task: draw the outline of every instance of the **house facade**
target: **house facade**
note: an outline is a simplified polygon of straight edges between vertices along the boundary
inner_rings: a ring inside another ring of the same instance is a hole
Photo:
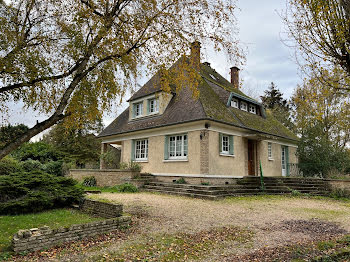
[[[200,81],[198,88],[200,97],[193,97],[192,92],[189,88],[184,88],[177,92],[164,92],[161,88],[161,74],[156,74],[129,99],[129,108],[117,117],[99,136],[102,140],[102,153],[108,144],[114,144],[121,148],[121,162],[136,161],[142,166],[142,172],[146,172],[161,176],[230,177],[255,176],[259,175],[260,162],[264,176],[289,176],[289,165],[297,162],[296,152],[297,137],[273,117],[270,111],[265,111],[262,105],[239,90],[239,69],[235,67],[231,68],[231,81],[227,80],[219,74],[207,63],[199,63],[200,44],[193,43],[190,58],[198,62]],[[102,160],[100,168],[105,168]]]

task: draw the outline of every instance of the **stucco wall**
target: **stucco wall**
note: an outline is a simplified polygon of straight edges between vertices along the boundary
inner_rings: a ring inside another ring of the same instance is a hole
[[[211,131],[209,133],[209,162],[210,160],[209,169],[209,174],[233,176],[247,176],[247,143],[246,139],[245,139],[240,136],[234,136],[234,156],[224,156],[220,155],[219,148],[219,132]]]
[[[276,143],[271,142],[272,156],[271,160],[268,157],[268,142],[266,141],[260,141],[259,144],[260,144],[259,149],[260,147],[259,154],[262,165],[263,173],[264,176],[281,176],[282,174],[281,153],[281,145]]]
[[[187,132],[188,138],[188,160],[182,161],[164,160],[164,145],[165,139],[163,135],[158,136],[148,137],[148,162],[138,162],[142,167],[142,172],[158,173],[193,174],[200,174],[200,131],[193,131]],[[129,162],[131,159],[131,140],[127,140],[122,142],[122,162]],[[174,134],[177,134],[176,130],[174,130]]]

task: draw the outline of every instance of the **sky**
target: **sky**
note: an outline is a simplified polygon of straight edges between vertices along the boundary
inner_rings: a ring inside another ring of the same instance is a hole
[[[285,98],[289,98],[292,94],[294,89],[301,80],[298,74],[298,66],[294,61],[292,56],[293,50],[283,44],[281,40],[284,30],[284,25],[280,16],[285,8],[285,1],[281,0],[267,0],[263,1],[249,0],[238,0],[237,4],[239,8],[236,13],[240,34],[238,38],[247,49],[246,63],[241,67],[240,78],[243,84],[243,91],[257,100],[268,87],[271,82],[274,82],[284,95]],[[16,124],[23,123],[31,127],[38,121],[44,120],[46,116],[39,115],[34,112],[21,110],[22,105],[18,104],[11,104],[12,111],[10,111],[8,116],[11,124]],[[211,67],[229,80],[230,79],[229,68],[235,66],[228,63],[224,55],[225,54],[210,52],[209,49],[203,60],[211,63]],[[107,125],[129,105],[125,102],[120,108],[116,108],[113,113],[104,117],[104,124]],[[148,80],[146,76],[138,78],[138,82],[141,86]],[[4,116],[0,116],[1,123]]]

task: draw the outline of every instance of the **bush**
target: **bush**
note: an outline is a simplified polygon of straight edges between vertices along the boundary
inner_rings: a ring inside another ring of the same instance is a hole
[[[57,150],[51,145],[44,142],[37,142],[33,143],[27,143],[23,144],[20,148],[16,150],[13,154],[16,159],[21,161],[25,161],[29,159],[36,160],[40,161],[42,163],[46,163],[50,161],[56,161],[62,159],[63,156],[62,153]]]
[[[0,176],[5,175],[9,175],[9,174],[21,171],[22,169],[20,162],[16,160],[9,156],[7,156],[0,160]]]
[[[179,179],[174,182],[174,183],[179,184],[187,184],[186,180],[185,180],[183,177]]]
[[[43,171],[49,174],[59,176],[63,176],[63,169],[62,171],[63,162],[61,161],[49,161],[49,162],[43,165],[42,168]]]
[[[123,183],[125,184],[121,184],[114,187],[116,188],[118,192],[131,193],[133,193],[138,192],[138,188],[132,184],[128,183]]]
[[[346,189],[342,188],[332,188],[332,190],[330,194],[330,197],[338,199],[343,198],[350,198],[350,191]]]
[[[0,176],[0,214],[6,215],[9,214],[18,214],[35,212],[39,212],[48,209],[69,206],[73,203],[78,202],[83,196],[83,190],[77,186],[76,182],[72,178],[59,177],[51,175],[39,170],[37,170],[30,172],[20,172],[5,176]]]
[[[37,170],[41,170],[43,169],[43,165],[37,160],[28,159],[28,160],[21,162],[23,170],[27,172],[29,172]]]
[[[83,186],[89,187],[93,187],[97,186],[97,182],[95,177],[93,176],[89,176],[91,177],[85,177],[82,184],[83,184]]]
[[[129,170],[137,172],[140,172],[142,168],[140,164],[136,162],[132,161],[131,161],[127,163],[123,162],[120,163],[120,169],[125,170]]]

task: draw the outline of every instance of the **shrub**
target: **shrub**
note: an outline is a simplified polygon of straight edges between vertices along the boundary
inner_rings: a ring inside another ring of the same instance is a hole
[[[210,183],[208,182],[201,182],[201,185],[210,185]]]
[[[129,170],[137,172],[140,172],[142,168],[140,164],[136,162],[132,161],[131,161],[127,163],[123,162],[120,163],[120,169],[125,170]]]
[[[185,180],[183,177],[179,179],[174,182],[174,183],[179,184],[187,184],[186,180]]]
[[[63,169],[62,171],[63,162],[61,161],[49,161],[49,162],[43,165],[42,168],[43,171],[49,174],[59,176],[63,176]]]
[[[51,175],[39,170],[37,170],[30,172],[20,172],[5,176],[0,176],[0,214],[17,214],[35,212],[39,212],[48,209],[68,206],[75,202],[77,202],[83,197],[83,190],[77,186],[76,182],[72,178],[59,177]]]
[[[350,198],[350,191],[346,189],[342,188],[332,188],[332,190],[330,194],[330,197],[338,199],[343,198]]]
[[[118,192],[131,193],[133,193],[138,192],[138,188],[132,184],[128,183],[123,183],[125,184],[121,184],[114,187],[116,188]]]
[[[292,190],[291,195],[294,196],[301,196],[302,194],[300,191],[296,190]]]
[[[9,156],[7,156],[0,160],[0,176],[3,175],[9,175],[9,174],[21,171],[22,169],[20,162]]]
[[[41,170],[43,169],[43,165],[39,162],[41,161],[29,159],[28,160],[21,162],[23,170],[27,172],[30,172],[36,170]]]
[[[37,142],[33,143],[26,143],[24,144],[18,149],[13,153],[15,158],[18,160],[23,161],[24,161],[29,159],[41,161],[39,162],[44,163],[51,161],[56,161],[62,159],[63,156],[62,153],[57,150],[51,145],[44,142]]]
[[[93,176],[88,176],[90,177],[85,177],[82,184],[83,184],[83,186],[89,187],[93,187],[97,186],[97,182],[95,177]]]

